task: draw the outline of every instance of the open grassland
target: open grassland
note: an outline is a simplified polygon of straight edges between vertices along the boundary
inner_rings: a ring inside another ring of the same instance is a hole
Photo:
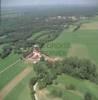
[[[17,61],[19,59],[19,55],[13,53],[12,52],[9,56],[4,59],[0,59],[0,71],[4,70],[5,68],[9,66],[13,63]]]
[[[78,45],[78,47],[74,47],[75,49],[75,53],[76,51],[77,48],[78,50],[77,49],[78,53],[77,51],[78,54],[80,51],[81,55],[82,56],[83,56],[82,54],[84,54],[85,57],[86,55],[90,57],[91,59],[96,61],[97,64],[98,62],[98,57],[97,53],[98,49],[98,44],[97,46],[98,42],[98,30],[79,30],[75,32],[66,31],[65,29],[65,31],[61,33],[61,34],[57,39],[53,41],[48,43],[49,44],[46,44],[42,50],[46,52],[48,54],[50,54],[56,56],[58,55],[59,57],[59,55],[64,57],[67,56],[67,52],[68,53],[70,49],[73,44],[80,44],[80,46]],[[75,54],[74,55],[75,57]]]
[[[75,57],[75,56],[79,58],[89,58],[88,50],[85,45],[79,44],[72,44],[69,50],[67,57]]]
[[[13,80],[14,82],[15,77],[16,77],[23,72],[24,69],[27,69],[25,68],[31,66],[31,64],[28,64],[21,60],[20,61],[20,56],[16,54],[13,53],[11,54],[7,57],[4,59],[0,59],[0,92]],[[24,79],[17,84],[16,87],[13,88],[11,92],[9,92],[9,95],[8,93],[7,98],[5,97],[6,98],[2,100],[6,100],[31,100],[30,94],[29,83],[30,80],[34,74],[34,73],[35,72],[31,71],[30,70],[31,74],[27,75]],[[18,99],[17,99],[18,95],[20,95]],[[0,99],[1,100],[1,97]]]
[[[72,100],[72,96],[73,98],[73,100],[80,100],[84,100],[84,95],[88,92],[92,94],[93,98],[93,100],[98,100],[98,94],[97,96],[98,89],[98,85],[97,85],[86,80],[83,81],[83,80],[76,79],[72,77],[66,75],[62,75],[60,76],[56,79],[52,85],[48,86],[48,88],[47,88],[50,92],[51,94],[51,91],[57,90],[56,91],[60,90],[64,91],[63,94],[62,98],[64,99],[62,100],[67,100],[65,99],[70,100]],[[74,87],[74,89],[73,90],[65,88],[69,86],[69,85],[73,85]]]
[[[27,64],[24,63],[24,61],[20,60],[19,55],[15,54],[11,53],[13,54],[11,54],[7,57],[5,59],[1,59],[0,62],[0,90],[6,85],[16,76],[25,68],[26,68]]]
[[[17,75],[23,70],[26,66],[23,61],[21,61],[19,62],[12,67],[7,70],[6,70],[2,73],[0,75],[0,90],[6,85]]]
[[[97,46],[98,42],[98,30],[81,30],[83,31],[79,30],[75,32],[74,35],[74,39],[73,37],[74,41],[73,39],[74,43],[79,43],[85,45],[88,50],[89,57],[93,60],[97,62],[95,63],[98,63],[98,57],[97,53],[98,49],[98,44]],[[82,52],[81,51],[81,53],[82,53]]]
[[[48,43],[43,47],[42,51],[43,51],[50,55],[57,56],[66,56],[68,49],[70,46],[72,35],[68,33],[70,32],[66,32],[66,30],[62,32],[60,36],[53,41]]]
[[[34,77],[34,72],[32,71],[29,75],[22,80],[11,92],[6,96],[4,100],[32,100],[31,98],[30,91],[31,93],[29,86],[29,82],[32,77],[33,75]]]
[[[94,17],[93,18],[92,20],[91,18],[91,22],[98,22],[98,15]]]

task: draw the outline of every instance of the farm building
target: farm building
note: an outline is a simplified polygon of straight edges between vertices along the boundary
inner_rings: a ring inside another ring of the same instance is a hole
[[[34,47],[33,52],[29,54],[26,58],[28,59],[26,60],[33,63],[37,63],[39,60],[40,62],[41,56],[42,58],[39,47],[36,45],[34,45]]]

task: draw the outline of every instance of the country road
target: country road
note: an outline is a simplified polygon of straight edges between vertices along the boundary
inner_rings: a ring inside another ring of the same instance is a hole
[[[0,100],[3,100],[5,96],[6,97],[8,94],[9,93],[20,83],[18,82],[21,82],[32,70],[32,68],[30,67],[25,68],[20,74],[19,74],[11,81],[0,91]]]

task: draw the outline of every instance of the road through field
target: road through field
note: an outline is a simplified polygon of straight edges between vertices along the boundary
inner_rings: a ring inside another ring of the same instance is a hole
[[[19,58],[17,61],[10,65],[6,67],[5,68],[4,70],[0,71],[0,75],[1,74],[10,68],[17,64],[20,60]]]
[[[14,88],[14,87],[18,85],[20,81],[21,82],[32,70],[32,68],[30,67],[25,68],[19,75],[18,75],[4,87],[0,92],[0,100],[1,100],[5,99],[3,98],[7,96],[7,94],[11,92]]]

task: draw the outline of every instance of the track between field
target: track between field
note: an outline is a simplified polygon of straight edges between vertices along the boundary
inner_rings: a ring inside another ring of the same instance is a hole
[[[30,67],[25,68],[20,74],[19,74],[11,81],[0,91],[0,100],[3,100],[8,94],[9,93],[23,80],[32,70],[32,68]]]
[[[1,74],[10,68],[17,64],[20,60],[19,58],[17,61],[5,68],[4,70],[0,71],[0,75]]]

